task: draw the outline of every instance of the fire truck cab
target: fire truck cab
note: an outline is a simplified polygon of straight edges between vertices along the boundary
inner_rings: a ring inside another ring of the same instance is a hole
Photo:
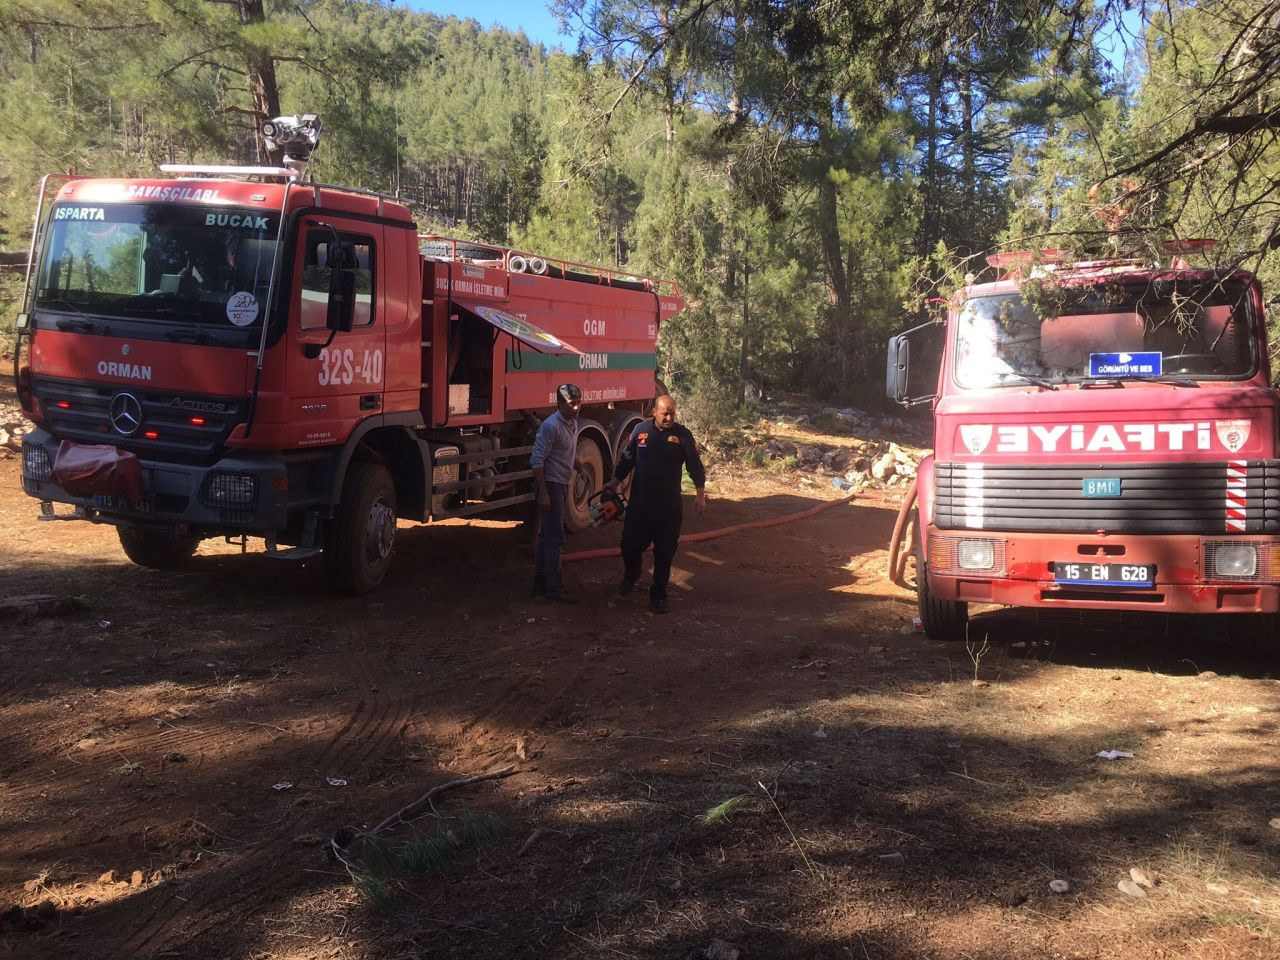
[[[1163,265],[1136,258],[1069,262],[1053,251],[993,256],[999,279],[962,288],[933,322],[889,340],[887,393],[900,403],[932,403],[935,444],[903,506],[890,564],[893,577],[902,581],[908,550],[914,550],[920,615],[926,634],[940,641],[966,638],[969,604],[1181,614],[1250,614],[1239,622],[1271,638],[1280,606],[1280,460],[1277,453],[1277,395],[1271,386],[1262,292],[1256,279],[1246,272],[1193,268],[1182,257],[1185,247]],[[922,389],[911,366],[911,345],[931,333],[944,335],[937,381]]]

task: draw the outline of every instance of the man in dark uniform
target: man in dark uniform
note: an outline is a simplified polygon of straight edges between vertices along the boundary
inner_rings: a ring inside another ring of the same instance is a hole
[[[651,543],[654,549],[653,583],[650,590],[650,605],[655,612],[667,613],[667,584],[682,525],[681,474],[686,467],[696,489],[696,513],[701,516],[706,507],[705,472],[694,437],[688,429],[676,422],[676,401],[665,394],[656,400],[652,420],[637,425],[617,465],[614,477],[605,487],[612,490],[634,472],[629,504],[624,520],[621,547],[625,570],[617,592],[624,596],[630,594],[640,575],[643,554]]]

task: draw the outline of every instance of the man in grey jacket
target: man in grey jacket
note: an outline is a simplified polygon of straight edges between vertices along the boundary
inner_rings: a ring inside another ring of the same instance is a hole
[[[586,470],[577,457],[578,417],[581,405],[582,391],[576,384],[566,383],[557,388],[557,410],[544,420],[538,429],[530,462],[534,474],[539,518],[539,528],[535,556],[535,568],[531,596],[568,604],[577,603],[578,599],[562,585],[560,574],[560,557],[565,538],[564,513],[569,487],[575,472],[585,475]]]

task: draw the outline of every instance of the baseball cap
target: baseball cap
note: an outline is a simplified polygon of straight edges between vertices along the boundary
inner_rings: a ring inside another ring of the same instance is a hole
[[[564,402],[580,401],[582,396],[582,391],[576,384],[570,383],[565,383],[558,386],[556,391],[558,400]]]

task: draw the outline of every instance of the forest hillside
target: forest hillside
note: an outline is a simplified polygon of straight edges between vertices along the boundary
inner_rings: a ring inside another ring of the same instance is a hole
[[[278,113],[317,113],[325,133],[311,171],[316,179],[396,193],[411,200],[422,227],[662,276],[680,283],[691,306],[662,333],[662,362],[670,383],[712,405],[738,405],[762,387],[870,403],[878,393],[885,337],[920,318],[921,303],[984,269],[984,251],[1048,246],[1094,252],[1154,246],[1172,237],[1215,237],[1216,260],[1260,272],[1272,297],[1278,289],[1280,127],[1280,2],[1212,2],[848,0],[779,4],[756,0],[559,0],[569,52],[547,49],[522,34],[364,0],[0,0],[0,251],[25,252],[42,174],[146,175],[163,161],[252,163],[262,158],[256,124]],[[21,286],[20,270],[0,268],[3,326],[11,330]]]

